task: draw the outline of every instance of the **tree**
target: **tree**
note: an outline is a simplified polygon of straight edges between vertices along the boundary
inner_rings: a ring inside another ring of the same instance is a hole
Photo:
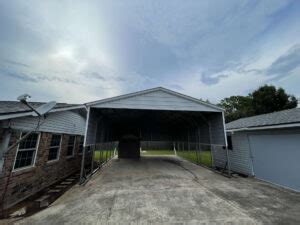
[[[230,122],[237,119],[245,117],[251,116],[255,113],[253,113],[252,104],[252,98],[249,96],[230,96],[232,97],[222,99],[219,105],[221,108],[225,109],[225,114],[226,122]]]
[[[278,111],[297,107],[297,99],[292,95],[287,94],[283,88],[278,88],[277,90],[275,86],[271,86],[265,85],[260,87],[251,94],[252,98],[252,103],[254,114],[256,115]]]
[[[225,109],[225,116],[226,122],[230,122],[237,119],[250,116],[263,114],[297,107],[297,99],[292,95],[287,94],[283,88],[278,88],[277,90],[275,86],[264,85],[260,87],[247,96],[230,96],[232,97],[222,99],[218,105]]]

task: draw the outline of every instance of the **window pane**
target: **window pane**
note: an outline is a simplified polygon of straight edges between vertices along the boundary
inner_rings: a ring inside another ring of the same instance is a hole
[[[35,148],[37,144],[38,137],[38,133],[33,133],[31,134],[19,144],[19,149],[24,149]],[[26,133],[23,133],[22,136],[23,137]]]
[[[85,136],[81,136],[80,139],[79,149],[79,153],[82,153],[83,149],[84,137]]]
[[[69,136],[68,145],[67,152],[67,156],[69,156],[73,155],[74,152],[73,152],[75,144],[75,136],[73,135],[71,136]]]
[[[54,135],[56,134],[52,135],[50,146],[59,146],[60,144],[61,139],[61,135]]]
[[[69,136],[68,145],[73,145],[75,140],[75,136]]]
[[[68,146],[67,153],[68,156],[73,155],[73,150],[74,146],[73,145],[69,145],[71,146]]]
[[[58,158],[59,147],[53,147],[55,148],[50,148],[49,151],[48,160],[54,160]]]
[[[35,150],[30,150],[28,151],[19,151],[17,154],[15,165],[15,169],[23,167],[30,166],[32,165],[34,160],[34,156]]]

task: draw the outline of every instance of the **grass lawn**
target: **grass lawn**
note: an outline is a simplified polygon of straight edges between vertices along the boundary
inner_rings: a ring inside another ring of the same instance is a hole
[[[143,156],[160,155],[158,156],[165,155],[174,155],[174,151],[172,150],[146,150],[148,151],[142,151],[141,154]]]
[[[198,151],[198,153],[195,151],[177,151],[177,155],[190,161],[194,163],[199,163],[204,165],[210,167],[212,166],[211,153],[210,151]],[[142,151],[141,154],[143,156],[152,156],[174,155],[174,151],[172,150],[148,150],[146,151]],[[102,150],[100,151],[95,151],[94,154],[94,160],[97,161],[101,158],[100,162],[102,163],[109,159],[110,155],[112,158],[113,154],[113,149],[112,151],[106,150]],[[198,155],[198,160],[197,157],[197,153]]]
[[[211,153],[210,151],[204,151],[198,152],[198,154],[199,162],[198,162],[197,158],[197,154],[196,151],[177,151],[177,155],[190,161],[195,163],[199,163],[209,167],[211,167],[212,166]]]
[[[112,158],[113,154],[113,150],[109,151],[110,150],[103,150],[99,151],[95,150],[94,153],[94,161],[99,161],[99,159],[101,163],[105,162],[107,158],[107,161],[111,155]],[[100,159],[101,157],[101,161]]]

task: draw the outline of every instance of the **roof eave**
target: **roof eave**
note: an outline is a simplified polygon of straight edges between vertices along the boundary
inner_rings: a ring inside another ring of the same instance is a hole
[[[29,111],[24,112],[12,113],[0,115],[0,120],[4,120],[16,118],[22,117],[31,116],[33,115],[33,111]],[[85,106],[83,105],[78,105],[80,106],[63,107],[54,109],[49,112],[50,113],[58,112],[60,111],[64,111],[80,109],[85,109]]]
[[[300,127],[300,122],[296,123],[282,124],[271,125],[255,127],[248,127],[238,128],[226,129],[227,132],[232,132],[249,131],[261,130],[276,129],[289,128]]]

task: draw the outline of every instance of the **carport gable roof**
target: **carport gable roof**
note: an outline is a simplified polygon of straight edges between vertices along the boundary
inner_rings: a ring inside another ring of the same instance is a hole
[[[300,108],[294,108],[296,109],[292,109],[275,112],[267,114],[264,114],[256,116],[239,119],[232,122],[226,124],[226,130],[229,131],[249,130],[266,129],[271,129],[289,127],[300,127]]]
[[[161,87],[156,87],[158,88],[149,89],[141,91],[109,98],[97,101],[91,102],[84,104],[88,107],[99,108],[112,108],[135,109],[141,109],[164,110],[177,110],[196,111],[219,112],[223,112],[223,109],[217,106],[200,100],[165,88]]]

